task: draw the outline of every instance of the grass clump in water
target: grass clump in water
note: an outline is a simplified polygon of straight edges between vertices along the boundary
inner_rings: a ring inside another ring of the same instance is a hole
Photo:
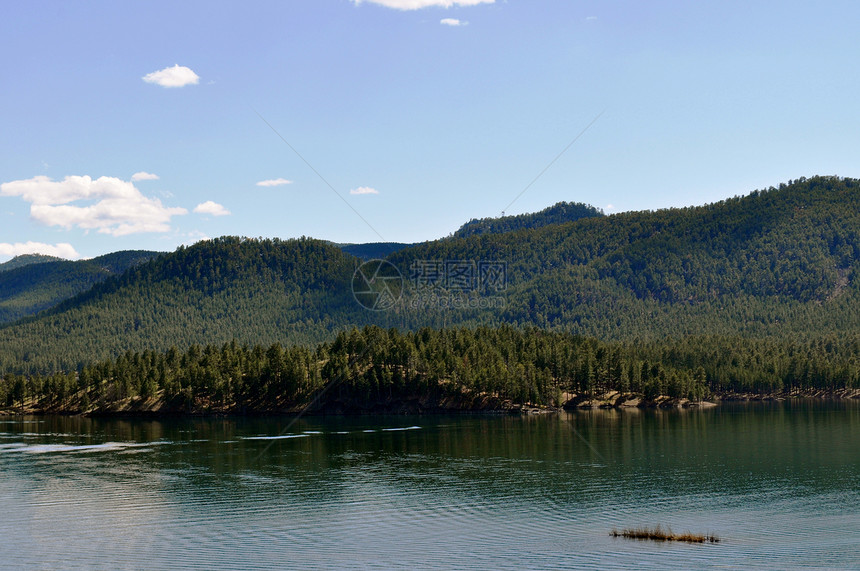
[[[629,539],[661,541],[675,541],[691,543],[716,543],[720,542],[720,538],[713,534],[695,534],[688,532],[681,534],[676,534],[668,527],[664,529],[659,524],[653,528],[646,527],[632,528],[626,528],[619,531],[613,528],[609,536],[616,537],[621,537]]]

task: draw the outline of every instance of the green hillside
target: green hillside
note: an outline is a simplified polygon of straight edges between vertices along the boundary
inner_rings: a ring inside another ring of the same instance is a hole
[[[310,239],[281,241],[222,238],[176,250],[110,279],[38,317],[0,328],[0,372],[65,370],[132,351],[156,350],[239,341],[266,346],[275,343],[310,345],[331,339],[335,332],[369,324],[415,331],[422,327],[531,326],[622,343],[683,343],[685,339],[768,339],[805,344],[828,335],[860,331],[860,293],[855,279],[860,250],[860,180],[815,176],[705,206],[589,217],[565,223],[423,243],[399,250],[387,258],[402,275],[402,298],[386,311],[369,311],[357,303],[352,294],[353,278],[360,260],[327,243]],[[495,268],[492,281],[481,271]]]
[[[120,274],[132,267],[155,257],[159,253],[144,251],[122,251],[87,260],[70,261],[38,255],[17,257],[8,262],[12,267],[7,266],[5,271],[0,271],[0,324],[11,322],[55,306],[61,302],[89,289],[94,285],[114,275]]]

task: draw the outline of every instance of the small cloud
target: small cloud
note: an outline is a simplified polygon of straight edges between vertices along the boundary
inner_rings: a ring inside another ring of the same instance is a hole
[[[398,10],[416,10],[433,7],[441,7],[446,8],[472,6],[483,4],[493,4],[496,0],[352,0],[357,5],[366,2],[379,5]]]
[[[142,79],[148,83],[153,83],[166,88],[182,87],[186,85],[194,84],[198,84],[200,77],[188,67],[176,65],[144,75]]]
[[[155,174],[149,173],[142,171],[132,174],[131,181],[133,182],[145,180],[159,180],[159,176]]]
[[[459,27],[464,26],[468,24],[468,22],[462,21],[458,19],[452,18],[445,18],[440,20],[440,24],[453,27]]]
[[[594,22],[598,20],[598,17],[596,16],[589,16],[584,19],[588,22]]]
[[[180,234],[178,236],[182,241],[182,245],[189,246],[202,241],[208,241],[212,239],[206,234],[198,230],[194,230],[189,232]]]
[[[76,259],[81,257],[71,244],[65,243],[61,243],[54,245],[29,241],[25,243],[0,243],[0,256],[13,257],[28,254],[39,254],[53,256],[68,259]]]
[[[613,204],[609,204],[605,206],[604,210],[608,210],[607,211],[615,209],[615,207]]]
[[[214,216],[224,216],[232,214],[222,205],[209,200],[196,206],[193,211],[195,213],[202,214],[206,214]]]
[[[266,187],[272,187],[284,185],[292,184],[293,181],[282,178],[275,179],[263,180],[256,183],[257,186]]]
[[[358,187],[350,190],[350,195],[369,195],[373,194],[374,195],[379,194],[379,191],[373,188],[369,187]]]

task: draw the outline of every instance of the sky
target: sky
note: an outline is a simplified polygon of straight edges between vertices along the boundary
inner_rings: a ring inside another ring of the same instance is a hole
[[[429,241],[450,234],[469,219],[537,211],[560,201],[585,202],[611,213],[705,204],[814,174],[860,177],[860,37],[851,27],[860,20],[860,2],[529,0],[301,0],[222,2],[4,0],[0,8],[0,260],[35,252],[79,260],[130,248],[164,251],[222,235],[288,238],[306,236],[342,243]]]

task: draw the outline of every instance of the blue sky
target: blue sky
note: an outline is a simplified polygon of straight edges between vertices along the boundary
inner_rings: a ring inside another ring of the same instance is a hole
[[[611,212],[704,204],[808,175],[860,176],[859,36],[851,30],[860,19],[859,3],[507,0],[295,0],[272,2],[43,1],[3,3],[0,39],[0,261],[34,250],[77,259],[125,249],[170,250],[206,237],[231,235],[291,238],[304,235],[338,242],[419,241],[445,236],[471,218],[531,212],[563,200],[589,203]],[[581,136],[520,196],[514,200],[581,132]]]

